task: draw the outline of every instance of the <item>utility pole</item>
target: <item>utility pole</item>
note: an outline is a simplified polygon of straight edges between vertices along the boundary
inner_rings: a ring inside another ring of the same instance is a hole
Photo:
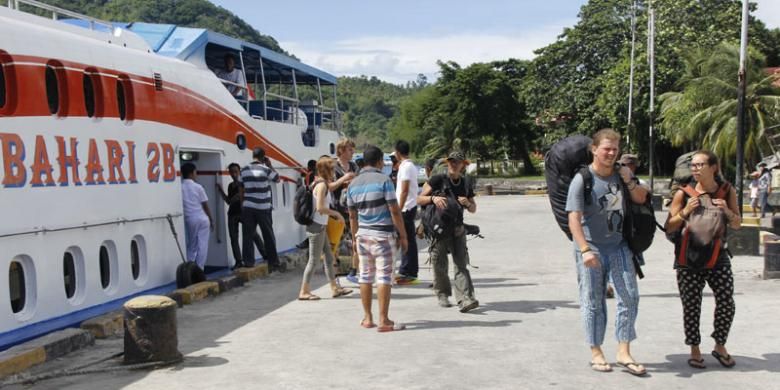
[[[654,122],[655,118],[654,109],[655,90],[654,86],[655,80],[655,56],[654,52],[655,24],[655,15],[653,7],[653,1],[649,0],[648,36],[648,56],[650,75],[649,111],[649,182],[652,195],[654,188]]]
[[[634,0],[632,4],[632,9],[631,24],[632,36],[630,58],[630,70],[628,102],[627,129],[626,127],[626,139],[627,151],[631,151],[631,138],[632,121],[633,99],[634,69],[635,52],[636,32],[636,14],[637,2]]]
[[[745,112],[746,76],[747,78],[746,68],[748,37],[749,7],[748,0],[743,0],[742,17],[742,23],[740,49],[740,61],[738,79],[738,107],[737,120],[736,173],[735,181],[737,193],[737,201],[740,211],[740,215],[742,215],[743,196],[743,179],[742,179],[744,160],[744,149],[745,127],[746,123]]]

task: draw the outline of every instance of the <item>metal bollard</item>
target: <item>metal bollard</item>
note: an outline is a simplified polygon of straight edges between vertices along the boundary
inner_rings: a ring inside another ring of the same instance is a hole
[[[124,363],[129,364],[153,362],[160,362],[169,363],[181,360],[182,356],[178,349],[176,314],[176,301],[164,296],[149,295],[134,298],[124,304]]]
[[[768,241],[764,243],[764,266],[763,279],[780,279],[780,241]]]

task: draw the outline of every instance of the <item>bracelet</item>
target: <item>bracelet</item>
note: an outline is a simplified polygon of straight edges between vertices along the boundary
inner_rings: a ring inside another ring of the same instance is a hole
[[[430,203],[433,204],[434,202],[434,198],[433,200],[434,196],[432,194],[430,197]]]
[[[589,247],[585,247],[585,248],[580,250],[581,254],[584,254],[588,252],[590,252],[593,250]]]
[[[689,216],[684,216],[682,210],[676,215],[683,221],[687,221]]]

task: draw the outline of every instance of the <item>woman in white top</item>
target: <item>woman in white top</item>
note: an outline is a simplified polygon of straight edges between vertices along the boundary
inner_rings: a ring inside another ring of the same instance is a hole
[[[310,287],[311,278],[314,272],[315,263],[321,259],[323,252],[325,255],[324,267],[326,276],[329,280],[333,298],[349,294],[353,291],[339,286],[336,280],[333,268],[334,259],[331,251],[326,229],[328,218],[332,218],[344,224],[343,216],[337,211],[330,209],[331,194],[327,187],[333,180],[334,176],[335,162],[330,156],[323,156],[317,161],[316,170],[318,175],[313,183],[313,206],[314,211],[312,224],[307,227],[307,234],[309,242],[309,258],[303,275],[303,279],[298,300],[316,300],[321,299],[316,295],[312,294]]]

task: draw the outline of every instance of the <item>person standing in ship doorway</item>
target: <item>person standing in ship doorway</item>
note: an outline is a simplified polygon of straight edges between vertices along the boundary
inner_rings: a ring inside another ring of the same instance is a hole
[[[216,71],[218,77],[223,80],[233,83],[225,86],[231,94],[237,99],[245,99],[244,88],[246,84],[243,71],[235,68],[235,55],[228,53],[223,56],[225,69]]]
[[[243,237],[253,237],[259,224],[264,242],[265,254],[264,259],[267,263],[269,272],[286,272],[286,264],[280,263],[278,256],[273,229],[272,212],[272,193],[270,182],[279,182],[279,175],[274,169],[263,148],[258,147],[253,150],[253,161],[241,170],[241,180],[243,184],[240,188],[242,203],[242,224]],[[255,262],[253,244],[252,240],[243,239],[243,267],[253,267]]]
[[[182,184],[182,196],[185,227],[185,236],[187,256],[187,261],[193,261],[203,270],[207,260],[209,236],[210,232],[214,229],[213,220],[208,205],[208,198],[202,185],[194,181],[197,177],[196,166],[192,163],[186,163],[181,166]]]
[[[236,163],[231,163],[228,167],[229,174],[233,181],[228,185],[228,191],[226,195],[221,185],[218,181],[216,187],[224,202],[228,204],[228,231],[232,250],[235,261],[234,269],[243,266],[243,260],[239,243],[239,224],[241,223],[242,203],[240,191],[242,184],[240,180],[240,165]],[[267,258],[264,248],[264,243],[255,229],[252,240],[263,258]]]

